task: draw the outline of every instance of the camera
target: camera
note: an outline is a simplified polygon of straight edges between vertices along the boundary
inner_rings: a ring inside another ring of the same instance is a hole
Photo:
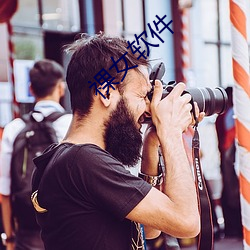
[[[205,115],[208,116],[215,114],[220,114],[224,113],[227,109],[228,103],[228,97],[226,91],[222,88],[218,87],[214,89],[208,88],[187,88],[182,94],[189,93],[192,97],[192,101],[196,102],[199,108],[200,112],[205,112]],[[166,84],[161,80],[162,78],[165,72],[165,67],[163,61],[154,66],[150,74],[150,78],[152,86],[152,88],[148,95],[150,102],[152,99],[154,88],[154,83],[156,79],[157,79],[162,81],[163,85],[163,90],[162,99],[168,95],[172,90],[176,84],[176,82],[172,81]]]

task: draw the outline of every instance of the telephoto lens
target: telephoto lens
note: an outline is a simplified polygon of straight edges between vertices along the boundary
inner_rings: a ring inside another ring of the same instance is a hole
[[[228,97],[226,91],[222,88],[218,87],[214,89],[209,88],[205,87],[207,88],[186,88],[188,89],[183,92],[183,94],[187,93],[191,94],[192,98],[193,101],[196,102],[199,108],[200,112],[205,112],[205,115],[208,116],[215,114],[220,114],[224,113],[227,109],[228,105]],[[155,65],[150,75],[150,78],[152,86],[152,90],[149,92],[148,97],[151,102],[154,88],[154,83],[156,79],[161,80],[165,72],[165,67],[163,62],[162,62]],[[176,84],[175,80],[166,84],[162,81],[163,85],[163,90],[162,99],[168,95],[172,90]]]
[[[227,110],[228,98],[226,91],[222,88],[218,87],[214,89],[208,88],[190,88],[186,91],[190,93],[192,97],[194,102],[197,102],[200,112],[205,112],[205,115],[208,116],[215,114],[221,114],[225,112]]]
[[[188,89],[182,93],[188,93],[192,96],[192,100],[197,103],[197,104],[199,108],[200,112],[205,112],[205,115],[208,116],[215,114],[220,114],[224,113],[227,109],[228,97],[226,91],[222,88],[218,87],[214,89],[208,88],[186,88]],[[167,85],[164,85],[163,93],[162,95],[162,99],[169,94],[176,84],[175,82],[171,82]]]

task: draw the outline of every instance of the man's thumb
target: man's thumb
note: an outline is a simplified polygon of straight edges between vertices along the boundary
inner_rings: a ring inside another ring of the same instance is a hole
[[[160,101],[161,101],[163,89],[162,82],[158,80],[155,81],[154,90],[151,103],[153,106],[157,106]]]

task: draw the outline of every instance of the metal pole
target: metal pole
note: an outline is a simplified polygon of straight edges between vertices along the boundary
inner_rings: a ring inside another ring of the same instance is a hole
[[[122,34],[121,34],[124,39],[125,36],[125,26],[126,28],[125,23],[125,13],[124,0],[121,0],[121,10],[122,14],[121,12],[122,16]]]
[[[39,20],[39,24],[42,29],[43,23],[43,16],[42,18],[43,14],[42,0],[38,0],[38,8]]]
[[[145,0],[142,0],[142,8],[143,22],[143,30],[146,30],[146,7]]]

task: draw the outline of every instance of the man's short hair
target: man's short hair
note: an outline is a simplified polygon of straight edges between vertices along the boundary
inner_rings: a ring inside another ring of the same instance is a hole
[[[109,68],[114,64],[111,58],[111,56],[116,63],[125,53],[127,53],[124,57],[127,63],[128,68],[132,67],[136,65],[140,66],[141,65],[148,66],[148,60],[142,57],[139,58],[138,52],[134,54],[129,50],[127,49],[128,45],[125,39],[106,35],[101,33],[91,36],[87,34],[81,34],[81,38],[77,40],[72,44],[66,47],[66,51],[73,54],[68,66],[66,80],[70,93],[72,110],[81,116],[85,116],[89,113],[93,103],[93,98],[96,92],[94,87],[90,88],[91,82],[96,82],[98,88],[99,87],[99,83],[95,81],[94,76],[103,69],[108,72],[114,79],[112,82],[116,83],[121,81],[122,77],[124,76],[124,72],[117,72],[116,67]],[[120,83],[112,86],[116,86],[122,95],[126,83],[126,79]],[[120,60],[117,64],[119,71],[126,68],[125,60]],[[139,72],[138,67],[133,69]]]
[[[53,93],[53,91],[56,86],[60,80],[63,80],[64,76],[64,70],[62,66],[56,62],[52,60],[47,59],[43,59],[38,61],[37,61],[31,69],[29,73],[30,80],[32,89],[36,97],[43,98]]]

